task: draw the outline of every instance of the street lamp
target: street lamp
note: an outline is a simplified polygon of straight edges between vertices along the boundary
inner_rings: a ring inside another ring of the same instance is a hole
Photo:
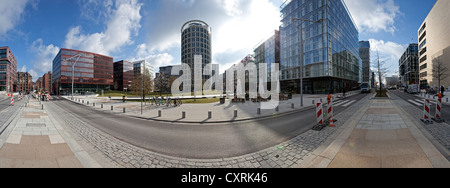
[[[303,34],[303,24],[304,22],[319,23],[323,21],[323,19],[320,19],[316,21],[306,19],[298,18],[292,18],[292,24],[296,25],[295,24],[295,21],[301,21],[299,27],[296,27],[300,36],[300,51],[299,58],[301,59],[300,70],[300,84],[301,102],[301,107],[305,106],[304,105],[303,90],[303,80],[304,74],[303,76],[304,62],[304,53]]]
[[[72,62],[72,84],[71,95],[73,96],[71,96],[73,100],[74,85],[74,69],[75,65],[81,56],[81,54],[77,54],[79,55],[76,55],[67,59],[63,60],[63,62],[66,62],[71,59],[77,57],[77,60],[74,62]]]

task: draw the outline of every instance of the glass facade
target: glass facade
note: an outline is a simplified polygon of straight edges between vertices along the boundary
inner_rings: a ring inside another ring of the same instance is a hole
[[[202,21],[198,20],[194,20],[188,22],[183,25],[181,30],[182,36],[182,41],[181,52],[182,56],[181,61],[189,65],[191,69],[192,77],[192,90],[194,90],[194,84],[200,84],[198,83],[194,83],[194,55],[202,55],[202,72],[196,72],[195,74],[203,75],[203,70],[207,65],[212,63],[211,41],[211,29],[208,24]],[[202,76],[202,79],[205,80],[210,78],[210,76]]]
[[[114,65],[114,90],[123,91],[127,91],[130,89],[132,82],[134,79],[134,74],[133,63],[131,62],[126,61],[122,60],[123,61],[115,62]]]
[[[419,71],[419,49],[418,44],[410,44],[399,60],[399,75],[401,84],[405,87],[411,84],[420,84]],[[422,86],[422,88],[426,88],[426,86]],[[426,65],[421,68],[426,68]]]
[[[114,70],[112,57],[105,56],[93,53],[74,50],[66,49],[61,49],[60,51],[53,61],[53,83],[54,93],[59,94],[66,94],[71,93],[72,81],[72,65],[78,58],[71,58],[79,54],[81,55],[74,67],[74,93],[91,92],[97,92],[100,90],[110,90],[113,85],[113,76]]]
[[[366,83],[370,82],[370,42],[368,41],[360,41],[359,46],[359,55],[362,61],[362,81],[360,82]]]
[[[280,27],[281,55],[280,67],[281,71],[282,90],[297,93],[300,89],[301,61],[303,58],[304,66],[303,74],[304,76],[304,93],[334,93],[339,92],[344,88],[351,89],[357,87],[360,80],[361,61],[359,57],[359,33],[346,7],[345,3],[341,0],[291,0],[282,5],[281,16],[282,14],[282,26]],[[303,46],[304,54],[300,55],[301,45],[299,30],[301,23],[302,25]],[[298,18],[317,21],[322,20],[321,22],[317,23],[297,21],[292,22],[292,18]]]

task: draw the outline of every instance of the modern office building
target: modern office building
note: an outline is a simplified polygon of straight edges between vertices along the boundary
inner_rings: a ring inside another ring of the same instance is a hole
[[[74,93],[98,92],[102,90],[110,90],[113,85],[113,74],[114,70],[113,63],[113,58],[111,57],[89,52],[62,48],[53,61],[53,89],[55,94],[71,94],[72,82],[72,64],[76,62],[74,72]],[[74,56],[80,55],[80,59]]]
[[[133,63],[134,78],[135,76],[136,78],[139,73],[143,74],[145,70],[147,73],[151,75],[150,76],[153,80],[155,76],[155,74],[154,67],[150,65],[150,63],[145,60],[143,60],[134,62]]]
[[[428,86],[431,87],[438,87],[438,80],[434,76],[433,72],[438,70],[432,67],[435,66],[438,62],[450,69],[449,61],[450,63],[450,37],[448,37],[448,33],[450,33],[450,15],[448,12],[450,9],[450,1],[446,0],[438,0],[418,30],[419,46],[419,53],[420,83],[422,90]],[[446,87],[450,86],[450,72],[447,72],[448,77],[444,80],[441,80],[441,85]]]
[[[24,92],[22,93],[28,94],[32,92],[33,90],[33,83],[31,74],[30,74],[27,72],[18,72],[18,81],[17,85],[18,89],[16,89],[20,92]]]
[[[202,80],[210,79],[211,76],[204,76],[203,73],[205,68],[208,68],[207,65],[211,65],[212,61],[211,41],[212,37],[212,29],[208,24],[203,21],[197,20],[187,21],[182,27],[181,30],[181,42],[182,40],[181,49],[181,62],[189,65],[191,69],[192,85],[192,92],[196,86],[194,85],[203,84],[194,82],[194,74],[202,75]],[[202,59],[200,63],[202,68],[202,69],[194,73],[194,64],[195,66],[194,57],[197,55],[201,55]],[[201,85],[199,88],[203,88]]]
[[[17,91],[17,61],[15,57],[11,51],[9,47],[0,47],[0,91],[10,92],[14,92]]]
[[[257,46],[254,50],[254,61],[256,65],[257,69],[257,72],[258,84],[260,80],[259,73],[259,64],[261,63],[265,63],[266,65],[267,70],[266,74],[267,78],[267,82],[265,84],[267,85],[267,89],[270,90],[271,88],[271,84],[269,84],[271,81],[271,68],[272,64],[279,64],[280,62],[280,32],[277,30],[275,30],[272,36]],[[258,86],[259,88],[259,83]]]
[[[301,65],[304,64],[303,75],[303,89],[304,93],[318,94],[324,94],[341,92],[343,87],[350,89],[359,87],[360,78],[361,62],[359,56],[359,35],[358,30],[343,0],[291,0],[284,3],[281,7],[282,24],[280,28],[280,34],[281,58],[280,62],[281,76],[281,90],[296,93],[300,92]],[[311,21],[293,21],[293,18],[298,18]]]
[[[134,79],[134,70],[133,63],[128,61],[122,60],[121,61],[115,62],[114,65],[114,82],[113,89],[119,91],[127,91],[129,90]]]
[[[418,44],[410,44],[399,60],[399,82],[400,80],[402,86],[405,87],[411,84],[418,84],[420,83],[419,78],[419,65],[418,48]]]
[[[361,59],[362,63],[362,83],[369,83],[370,81],[370,76],[371,78],[370,71],[371,62],[370,59],[370,42],[368,41],[360,41],[359,44],[359,55]]]

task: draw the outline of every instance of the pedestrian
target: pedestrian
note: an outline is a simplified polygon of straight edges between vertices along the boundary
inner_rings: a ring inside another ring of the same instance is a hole
[[[347,88],[343,87],[343,96],[345,99],[346,95],[346,89]]]
[[[441,86],[441,93],[443,97],[445,92],[445,87],[443,86]]]

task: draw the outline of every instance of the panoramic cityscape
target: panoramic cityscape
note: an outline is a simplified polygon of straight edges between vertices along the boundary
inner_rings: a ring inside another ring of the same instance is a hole
[[[450,37],[450,11],[450,0],[231,0],[155,1],[133,0],[88,0],[60,1],[4,0],[0,6],[0,145],[0,168],[227,168],[250,169],[285,168],[450,168],[450,112]],[[215,177],[219,174],[195,175],[189,173],[175,178],[182,183],[203,183],[210,185],[220,181],[231,183],[237,174]],[[239,181],[265,183],[273,177],[266,173],[240,177]]]

